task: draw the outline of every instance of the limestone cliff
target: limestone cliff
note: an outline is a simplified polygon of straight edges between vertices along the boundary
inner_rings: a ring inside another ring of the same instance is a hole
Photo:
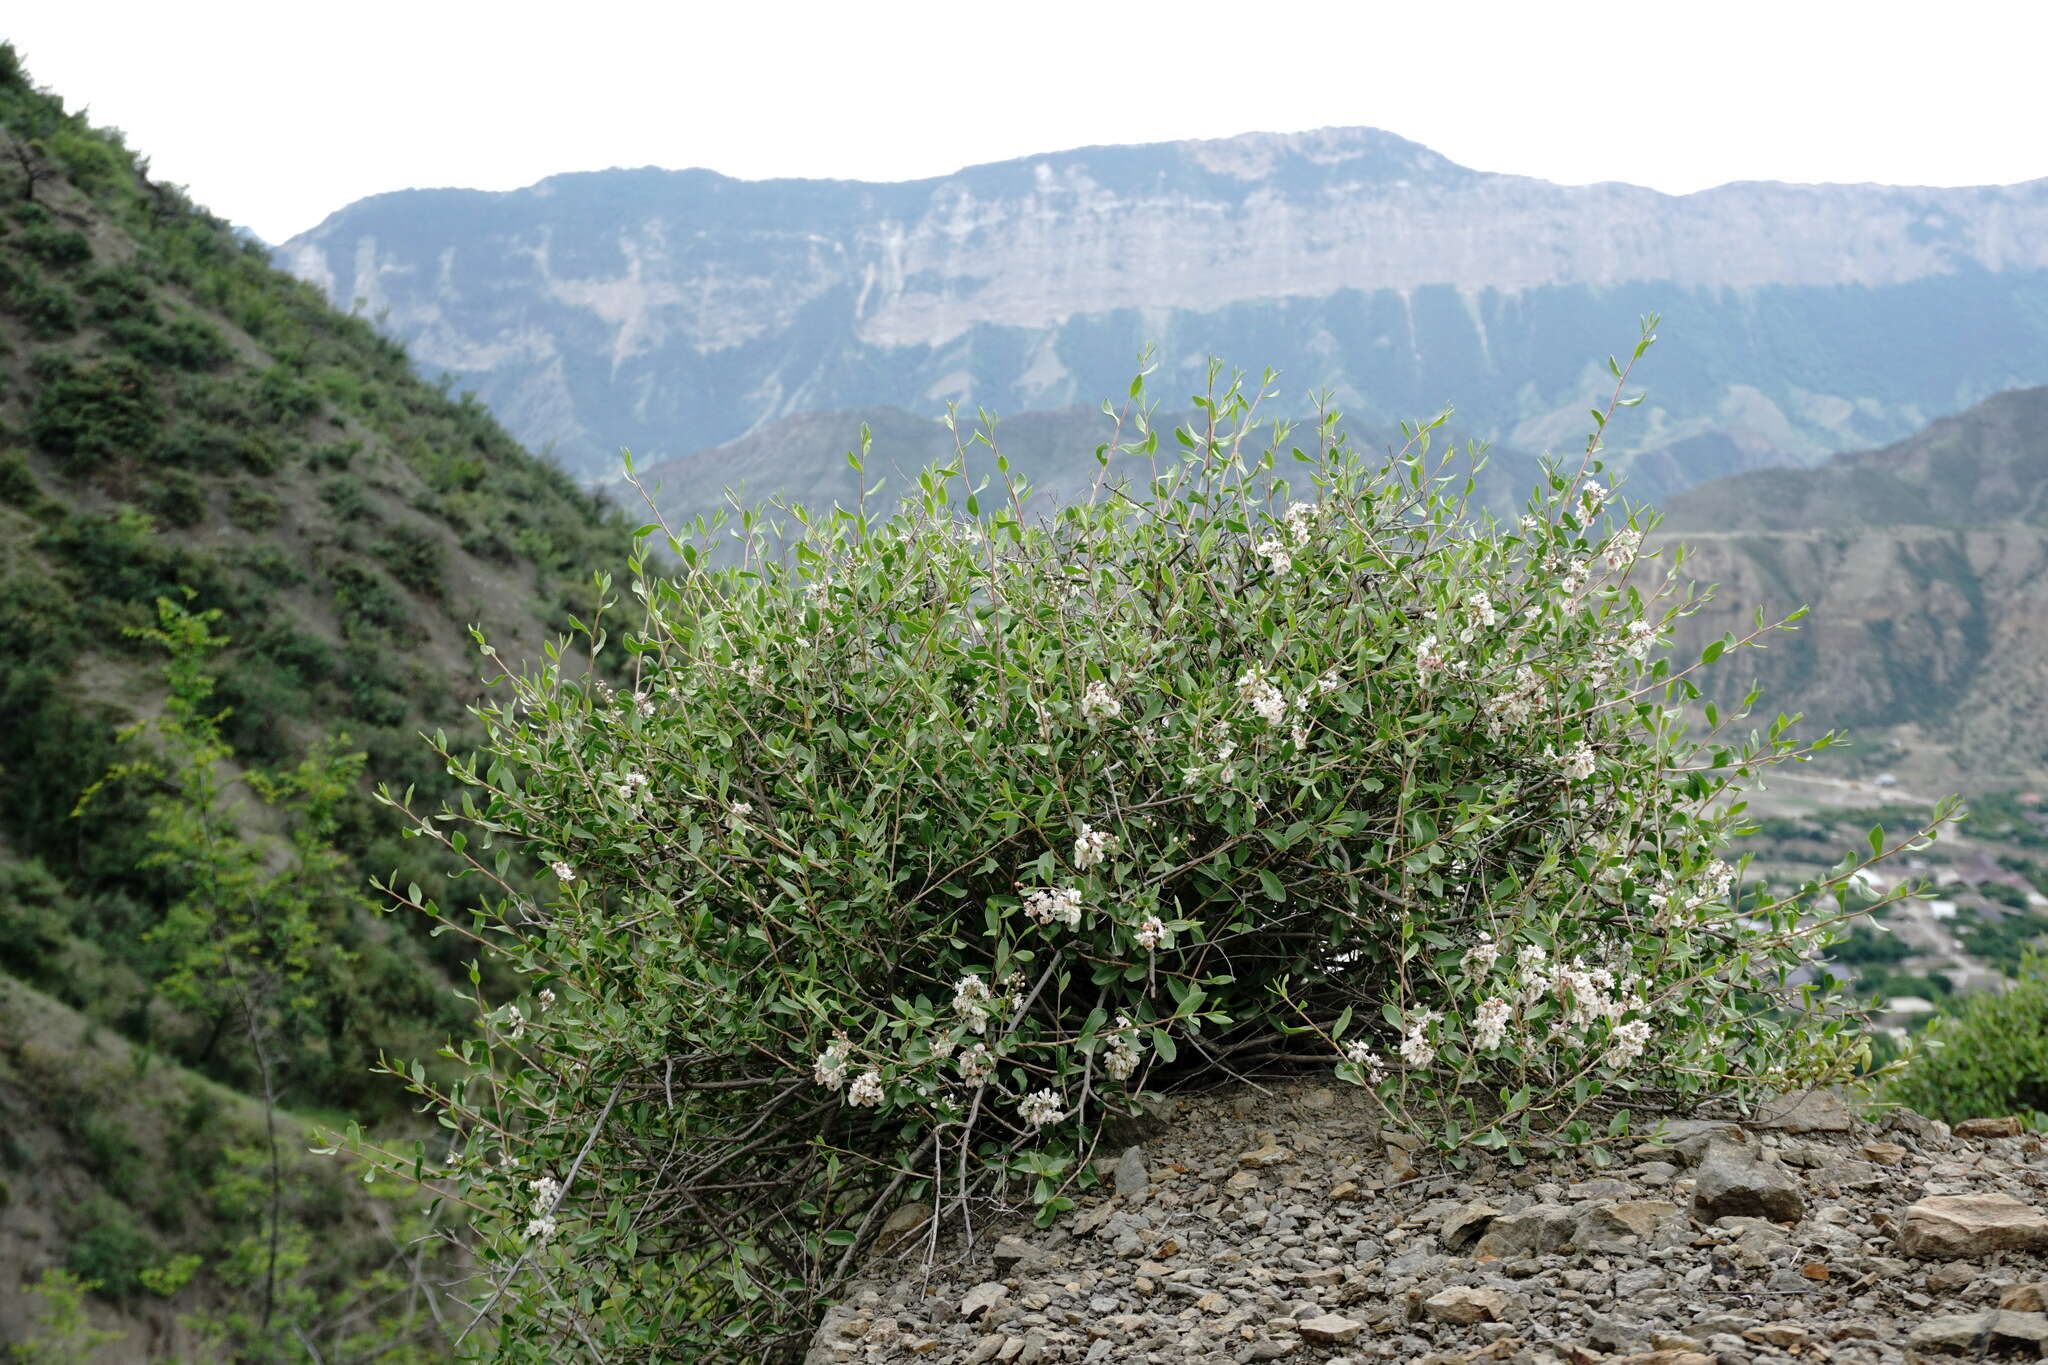
[[[1620,184],[1573,187],[1467,169],[1384,131],[1329,128],[1311,133],[1066,151],[915,182],[739,181],[708,171],[620,170],[557,176],[520,191],[412,190],[356,202],[280,248],[283,261],[341,305],[377,317],[427,365],[476,390],[518,434],[587,476],[612,473],[620,444],[655,459],[722,444],[791,414],[885,403],[929,416],[949,400],[1009,413],[1090,403],[1121,388],[1140,343],[1159,343],[1168,392],[1195,383],[1208,354],[1282,370],[1289,393],[1330,386],[1354,416],[1382,423],[1459,403],[1473,432],[1531,451],[1575,442],[1600,382],[1599,360],[1631,339],[1637,313],[1662,311],[1668,322],[1633,449],[1668,452],[1680,476],[1712,445],[1724,464],[1809,463],[1834,451],[1888,441],[2000,389],[2048,380],[2048,181],[1976,190],[1738,184],[1678,197]]]

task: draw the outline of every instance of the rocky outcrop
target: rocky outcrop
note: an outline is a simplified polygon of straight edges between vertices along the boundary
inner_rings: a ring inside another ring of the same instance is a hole
[[[1684,470],[1787,462],[1894,438],[1990,392],[2048,378],[2048,182],[1978,190],[1739,183],[1680,197],[1619,184],[1570,187],[1469,169],[1384,131],[1354,128],[1049,153],[916,182],[739,181],[707,171],[622,170],[558,176],[518,192],[404,191],[354,203],[280,248],[280,261],[340,305],[380,318],[426,367],[474,388],[518,435],[585,474],[613,473],[621,444],[650,459],[716,446],[789,415],[882,402],[930,416],[949,400],[1008,413],[1092,404],[1122,388],[1140,343],[1158,343],[1165,387],[1186,394],[1212,354],[1282,370],[1289,398],[1327,385],[1354,415],[1391,422],[1458,403],[1478,433],[1532,451],[1580,439],[1606,354],[1621,348],[1641,311],[1671,318],[1674,353],[1639,422],[1612,435]]]
[[[1597,1166],[1574,1154],[1516,1166],[1478,1159],[1464,1171],[1387,1142],[1357,1093],[1307,1084],[1175,1100],[1161,1129],[1141,1147],[1145,1186],[1110,1192],[1129,1154],[1104,1157],[1103,1184],[1046,1231],[1020,1217],[965,1248],[948,1245],[927,1274],[920,1260],[881,1262],[817,1333],[809,1365],[925,1361],[1164,1364],[1249,1361],[1663,1365],[1888,1365],[2044,1353],[2048,1335],[2048,1152],[2035,1136],[1962,1137],[1914,1115],[1863,1118],[1829,1098],[1788,1124],[1784,1107],[1752,1124],[1719,1119],[1671,1122]]]

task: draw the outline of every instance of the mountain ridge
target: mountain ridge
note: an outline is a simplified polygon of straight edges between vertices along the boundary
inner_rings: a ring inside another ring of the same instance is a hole
[[[1164,383],[1197,383],[1210,356],[1277,368],[1295,389],[1332,388],[1344,407],[1382,426],[1457,402],[1478,436],[1532,451],[1573,442],[1603,378],[1599,361],[1646,311],[1665,315],[1667,342],[1639,430],[1640,450],[1673,450],[1701,436],[1736,442],[1753,461],[1792,466],[1899,438],[1994,391],[2048,380],[2048,180],[1958,189],[1737,182],[1681,196],[1614,182],[1580,188],[1463,167],[1391,133],[1341,129],[1048,152],[913,181],[739,180],[706,169],[566,172],[514,191],[400,191],[351,204],[278,248],[278,259],[341,307],[358,309],[480,396],[519,434],[588,479],[612,473],[620,446],[652,461],[722,445],[788,415],[876,404],[928,411],[949,401],[1004,412],[1067,408],[1119,389],[1140,346],[1156,342]]]

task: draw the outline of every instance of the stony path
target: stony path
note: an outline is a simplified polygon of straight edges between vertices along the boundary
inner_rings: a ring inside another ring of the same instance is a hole
[[[984,1232],[970,1254],[886,1263],[822,1324],[806,1365],[933,1361],[1004,1365],[1269,1361],[1689,1365],[1832,1361],[1850,1364],[2042,1357],[2048,1342],[2048,1148],[2003,1121],[1980,1121],[1957,1132],[1909,1113],[1865,1123],[1820,1094],[1763,1123],[1693,1120],[1668,1123],[1662,1141],[1633,1143],[1604,1171],[1578,1158],[1458,1173],[1419,1169],[1406,1149],[1382,1142],[1357,1091],[1292,1084],[1173,1100],[1159,1132],[1114,1164],[1113,1185],[1040,1232],[1025,1217]]]

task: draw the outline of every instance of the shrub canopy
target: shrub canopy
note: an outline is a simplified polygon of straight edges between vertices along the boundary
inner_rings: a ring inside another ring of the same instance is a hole
[[[613,689],[563,662],[501,681],[485,754],[453,764],[471,799],[417,828],[452,845],[501,890],[491,914],[458,922],[531,982],[518,1000],[475,1000],[485,1025],[455,1092],[410,1073],[455,1135],[434,1172],[475,1214],[499,1276],[486,1303],[508,1358],[548,1358],[559,1338],[585,1337],[611,1360],[773,1353],[839,1284],[886,1214],[914,1196],[950,1216],[1023,1195],[1053,1218],[1088,1181],[1096,1135],[1143,1090],[1194,1068],[1316,1055],[1379,1098],[1389,1122],[1452,1153],[1604,1139],[1627,1131],[1628,1108],[1750,1096],[1849,1073],[1861,1043],[1829,1001],[1788,985],[1827,935],[1826,883],[1742,904],[1722,851],[1742,816],[1731,794],[1760,765],[1796,755],[1782,718],[1742,745],[1690,739],[1679,705],[1700,695],[1660,651],[1670,623],[1698,600],[1675,576],[1645,573],[1641,519],[1598,483],[1597,436],[1579,467],[1556,469],[1513,525],[1474,515],[1429,453],[1435,423],[1386,460],[1350,448],[1334,416],[1255,446],[1257,392],[1213,388],[1170,455],[1147,427],[1138,384],[1092,500],[1037,520],[1004,461],[996,484],[968,489],[960,465],[926,472],[895,513],[741,514],[730,533],[740,562],[714,568],[715,525],[672,539],[683,572],[663,578],[636,560],[628,685]],[[523,859],[548,867],[546,898],[521,896],[509,880]],[[398,898],[435,914],[417,886]]]

